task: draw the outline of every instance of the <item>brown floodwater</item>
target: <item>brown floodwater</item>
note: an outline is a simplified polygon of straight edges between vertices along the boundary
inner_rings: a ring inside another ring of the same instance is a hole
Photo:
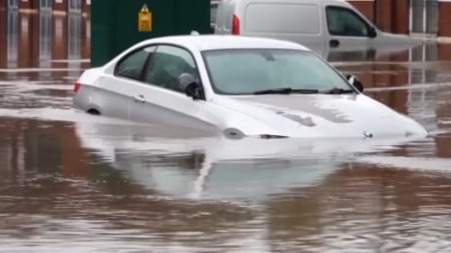
[[[414,49],[389,54],[361,53],[333,53],[328,58],[341,71],[357,75],[365,83],[366,94],[421,123],[430,133],[427,138],[410,140],[225,140],[221,138],[188,136],[180,129],[91,116],[72,110],[72,85],[84,69],[89,67],[89,18],[77,15],[62,16],[13,13],[1,13],[0,53],[0,252],[451,252],[451,76],[451,45],[430,43]]]

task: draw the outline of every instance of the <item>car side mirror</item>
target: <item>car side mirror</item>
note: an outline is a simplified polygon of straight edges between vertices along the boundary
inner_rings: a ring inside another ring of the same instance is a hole
[[[360,92],[362,93],[364,91],[364,87],[360,80],[355,76],[353,75],[347,75],[346,78],[348,82]]]
[[[369,27],[368,32],[368,37],[372,38],[376,38],[377,36],[377,32],[375,28],[376,27],[371,27],[373,26]]]
[[[201,85],[193,75],[188,73],[182,73],[178,78],[178,89],[183,92],[194,100],[204,100],[205,98],[202,86]]]

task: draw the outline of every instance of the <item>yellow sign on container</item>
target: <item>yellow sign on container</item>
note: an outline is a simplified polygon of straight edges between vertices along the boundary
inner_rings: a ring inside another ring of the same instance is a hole
[[[138,31],[141,32],[152,32],[152,14],[146,4],[145,3],[138,14]]]

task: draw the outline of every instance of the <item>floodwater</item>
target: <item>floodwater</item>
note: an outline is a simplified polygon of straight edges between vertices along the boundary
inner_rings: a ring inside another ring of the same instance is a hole
[[[89,19],[81,16],[60,16],[13,13],[1,13],[1,19],[6,28],[0,36],[0,252],[451,252],[451,99],[451,45],[433,43],[411,50],[387,54],[369,54],[351,53],[330,55],[330,60],[342,71],[358,75],[366,85],[366,94],[403,113],[410,115],[426,127],[430,134],[424,139],[406,140],[227,140],[217,137],[185,136],[183,130],[86,115],[72,110],[72,84],[89,64]]]

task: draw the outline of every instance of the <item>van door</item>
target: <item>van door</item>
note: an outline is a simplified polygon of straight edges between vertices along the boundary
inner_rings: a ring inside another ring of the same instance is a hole
[[[361,16],[352,9],[342,6],[334,6],[330,5],[325,7],[326,21],[327,31],[329,35],[328,43],[332,51],[347,51],[366,50],[371,45],[370,40],[376,36],[376,32],[373,27],[366,22]]]

